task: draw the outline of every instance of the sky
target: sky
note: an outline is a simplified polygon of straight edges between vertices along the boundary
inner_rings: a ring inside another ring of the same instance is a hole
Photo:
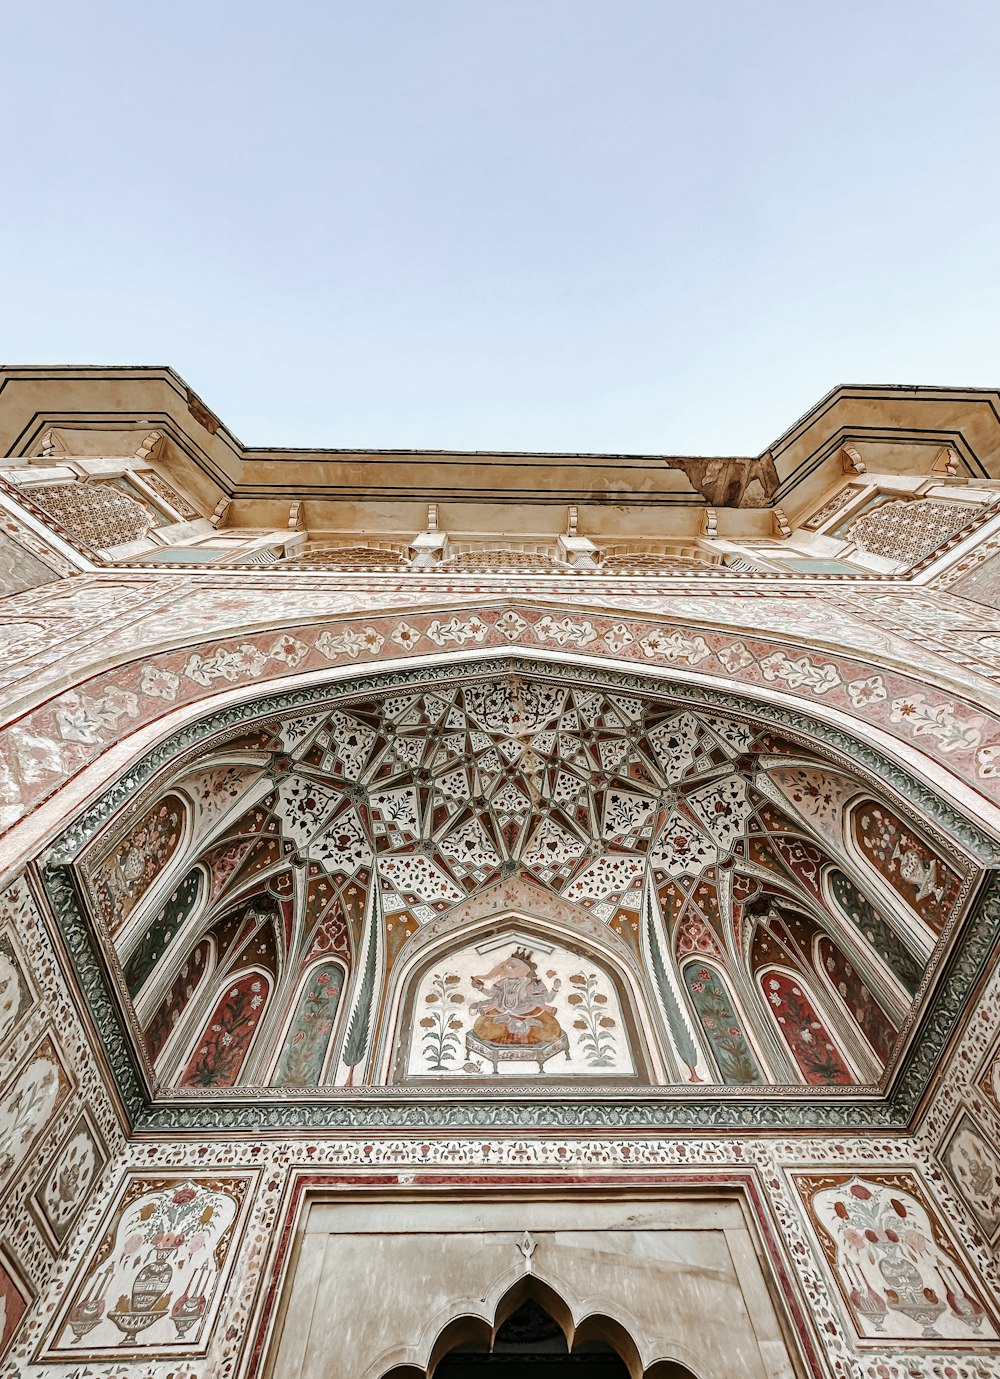
[[[840,382],[1000,386],[1000,5],[993,0],[503,0],[172,1],[171,5],[36,0],[4,6],[0,114],[5,132],[0,199],[0,358],[11,364],[170,364],[246,445],[718,454],[757,454]]]

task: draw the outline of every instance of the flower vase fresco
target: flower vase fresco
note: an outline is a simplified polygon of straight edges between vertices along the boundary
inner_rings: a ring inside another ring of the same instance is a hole
[[[406,1071],[408,1077],[455,1078],[544,1076],[551,1079],[591,1077],[635,1077],[637,1067],[616,986],[603,967],[540,937],[531,942],[490,937],[452,953],[424,973],[414,994]]]
[[[939,1347],[995,1342],[1000,1334],[994,1310],[954,1242],[949,1237],[914,1172],[862,1174],[834,1173],[792,1175],[805,1204],[826,1260],[860,1342],[884,1347],[887,1343]]]
[[[177,1175],[155,1179],[136,1177],[128,1180],[91,1261],[85,1268],[54,1331],[53,1357],[163,1353],[194,1353],[207,1344],[216,1310],[221,1300],[238,1224],[248,1196],[249,1174],[222,1178]]]

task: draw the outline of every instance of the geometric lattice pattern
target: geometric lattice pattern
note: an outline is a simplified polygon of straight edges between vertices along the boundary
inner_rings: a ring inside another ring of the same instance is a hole
[[[888,503],[858,518],[848,530],[847,536],[860,550],[909,565],[914,564],[930,555],[941,545],[953,537],[982,509],[979,505],[932,499],[910,501],[900,500]]]
[[[140,539],[159,524],[158,518],[127,494],[109,484],[74,482],[34,486],[24,489],[26,495],[81,543],[97,549],[104,549]]]

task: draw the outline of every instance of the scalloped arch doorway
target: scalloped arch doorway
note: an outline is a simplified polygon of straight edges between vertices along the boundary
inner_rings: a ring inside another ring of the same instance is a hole
[[[803,1379],[813,1373],[803,1319],[790,1313],[766,1225],[759,1219],[752,1187],[719,1180],[636,1182],[625,1172],[574,1184],[516,1174],[481,1177],[402,1173],[392,1188],[342,1180],[326,1189],[313,1177],[298,1214],[295,1251],[281,1291],[263,1379],[326,1379],[349,1374],[356,1379],[516,1379],[532,1373],[547,1379],[721,1379]]]

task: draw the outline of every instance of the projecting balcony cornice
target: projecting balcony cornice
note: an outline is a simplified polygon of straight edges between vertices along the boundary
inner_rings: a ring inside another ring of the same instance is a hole
[[[959,477],[1000,479],[1000,394],[997,390],[893,385],[843,385],[832,390],[760,455],[723,457],[488,451],[263,448],[244,445],[170,367],[0,367],[0,452],[13,461],[40,457],[44,438],[52,432],[68,455],[130,455],[142,432],[155,428],[164,438],[164,463],[211,507],[222,497],[234,502],[316,500],[379,502],[447,501],[498,504],[556,504],[754,508],[805,504],[842,472],[844,447],[859,451],[870,469],[901,473],[927,472],[943,446],[955,452]]]

